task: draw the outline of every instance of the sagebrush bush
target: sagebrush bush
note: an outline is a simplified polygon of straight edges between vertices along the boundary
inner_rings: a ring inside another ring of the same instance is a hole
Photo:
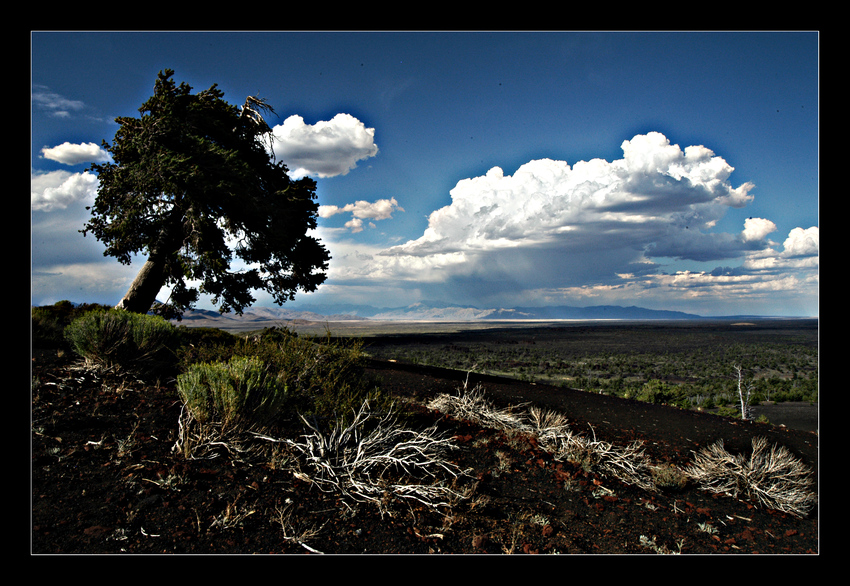
[[[310,421],[312,429],[331,429],[353,421],[367,404],[377,412],[390,411],[391,397],[370,383],[364,372],[360,341],[317,343],[288,331],[274,328],[236,342],[212,343],[199,354],[220,357],[217,361],[191,363],[178,378],[178,392],[184,404],[175,450],[190,458],[216,457],[223,449],[231,456],[245,460],[270,457],[257,439],[257,433],[274,435],[301,417],[303,421]]]
[[[344,500],[377,505],[383,514],[394,499],[408,499],[435,510],[451,507],[453,503],[468,498],[469,492],[452,487],[445,481],[458,479],[465,474],[456,464],[446,457],[446,453],[457,448],[452,434],[439,430],[436,424],[423,431],[410,430],[401,425],[391,408],[377,413],[366,400],[356,411],[348,423],[337,421],[328,434],[305,421],[311,431],[296,441],[289,440],[285,443],[303,460],[310,475],[310,481],[325,492],[337,492]]]
[[[688,485],[690,478],[682,469],[672,464],[654,465],[649,467],[652,479],[655,486],[661,489],[676,490],[680,490],[684,488]]]
[[[636,398],[641,401],[656,404],[667,403],[671,402],[675,395],[674,389],[666,383],[658,380],[653,379],[644,384],[642,388],[637,391]]]
[[[196,338],[191,348],[181,350],[182,369],[187,372],[199,361],[225,363],[236,357],[257,359],[274,375],[286,389],[286,408],[290,414],[302,414],[330,422],[339,419],[348,420],[367,398],[374,408],[383,409],[389,406],[390,399],[382,393],[366,375],[363,366],[362,342],[358,340],[340,341],[309,339],[283,328],[268,328],[257,335],[241,338],[229,335],[205,335],[202,342]]]
[[[93,304],[85,304],[74,306],[69,300],[62,300],[53,305],[33,307],[31,309],[31,325],[32,345],[36,348],[67,348],[68,344],[64,336],[64,330],[73,320],[92,310],[107,310],[108,306]]]
[[[184,404],[196,421],[202,424],[213,422],[220,424],[224,427],[267,428],[279,417],[286,402],[288,389],[283,376],[256,357],[242,357],[236,356],[225,362],[195,364],[177,378],[177,390]]]
[[[152,373],[168,366],[173,360],[173,346],[175,339],[175,329],[170,323],[159,317],[140,314],[117,309],[97,309],[89,312],[71,322],[64,330],[64,336],[73,351],[85,359],[89,365],[104,368],[118,367],[138,373],[144,372]]]
[[[255,356],[280,373],[289,391],[291,407],[298,412],[331,422],[339,419],[349,421],[367,398],[373,407],[380,410],[389,407],[390,399],[382,394],[365,374],[362,341],[356,339],[337,341],[326,339],[318,341],[300,336],[286,329],[270,328],[255,338],[243,340],[233,347],[233,356]]]
[[[232,354],[232,347],[242,339],[236,335],[220,329],[208,327],[188,327],[181,325],[176,327],[179,344],[177,351],[178,366],[182,372],[194,363],[211,362],[229,358]]]

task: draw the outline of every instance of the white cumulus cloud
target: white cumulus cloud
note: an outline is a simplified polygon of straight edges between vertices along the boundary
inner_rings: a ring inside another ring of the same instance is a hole
[[[750,182],[734,188],[727,180],[734,169],[706,147],[688,147],[683,151],[658,132],[637,136],[623,143],[624,158],[610,162],[599,159],[578,162],[571,167],[567,162],[546,159],[532,161],[520,167],[511,177],[497,166],[483,176],[460,181],[451,192],[452,203],[432,213],[425,233],[419,238],[388,250],[387,255],[426,255],[461,251],[469,253],[521,247],[554,247],[563,251],[584,251],[589,247],[626,248],[636,253],[653,250],[654,255],[699,258],[709,251],[712,256],[737,254],[743,245],[740,238],[717,238],[706,233],[730,207],[740,207],[752,200]],[[745,232],[750,239],[765,228],[753,225]]]
[[[389,199],[381,199],[371,203],[363,200],[340,207],[333,205],[325,205],[319,206],[319,217],[330,217],[339,213],[350,212],[353,216],[358,218],[385,219],[391,218],[392,212],[396,210],[404,211],[399,205],[395,198]]]
[[[46,147],[41,150],[43,157],[67,165],[73,165],[85,163],[104,163],[110,160],[109,154],[100,146],[94,143],[73,144],[66,142],[62,144],[54,147]]]
[[[745,221],[745,225],[742,236],[745,241],[755,241],[762,240],[770,233],[776,231],[777,227],[772,221],[760,218],[747,218]]]
[[[752,201],[753,183],[731,184],[734,168],[704,145],[681,148],[659,133],[648,133],[622,142],[623,158],[611,161],[593,159],[574,163],[549,159],[531,160],[509,175],[497,166],[481,176],[460,180],[450,192],[451,203],[431,213],[424,234],[407,242],[374,253],[369,260],[350,259],[334,270],[335,283],[364,284],[406,283],[433,298],[475,299],[513,296],[523,301],[551,291],[550,301],[604,293],[605,299],[632,300],[660,294],[691,298],[710,284],[715,294],[760,282],[764,289],[799,283],[781,272],[816,267],[816,260],[780,262],[780,256],[816,252],[817,231],[792,230],[781,254],[767,238],[778,229],[771,220],[750,217],[736,234],[718,231],[715,226],[731,209],[744,207]],[[731,261],[738,269],[720,268],[691,279],[665,277],[662,271],[666,260],[681,262]],[[349,210],[357,221],[354,204],[324,209],[326,216]]]
[[[803,229],[798,227],[791,230],[788,237],[784,242],[784,255],[796,257],[809,256],[815,256],[819,254],[819,227],[814,227]]]
[[[53,171],[45,173],[32,173],[31,178],[31,210],[36,211],[50,212],[58,209],[66,209],[69,205],[79,202],[93,202],[96,196],[98,184],[98,177],[90,172],[72,173],[65,171]]]
[[[368,128],[356,118],[348,114],[340,113],[329,121],[320,121],[313,125],[307,124],[301,116],[293,115],[286,119],[282,125],[275,126],[273,130],[274,138],[273,151],[276,157],[284,162],[290,170],[290,176],[297,179],[308,175],[323,178],[347,174],[360,161],[377,155],[378,148],[374,141],[375,128]]]
[[[360,232],[363,228],[363,219],[376,220],[382,220],[391,218],[394,211],[404,211],[395,198],[389,199],[380,199],[374,202],[369,202],[362,200],[341,207],[334,205],[325,205],[319,206],[318,213],[319,217],[324,218],[328,218],[341,213],[351,213],[353,218],[344,225],[354,232]]]

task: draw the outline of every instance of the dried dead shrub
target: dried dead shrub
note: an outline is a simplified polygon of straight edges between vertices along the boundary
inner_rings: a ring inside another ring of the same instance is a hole
[[[769,446],[766,438],[759,437],[752,440],[753,451],[749,456],[745,454],[732,455],[725,448],[721,440],[695,454],[694,461],[684,470],[702,489],[719,494],[728,494],[736,498],[743,496],[764,506],[804,518],[816,504],[817,497],[812,488],[814,483],[810,469],[786,448],[776,444]]]
[[[563,414],[533,406],[525,413],[516,413],[517,407],[499,409],[493,406],[484,396],[484,392],[480,385],[470,390],[466,382],[457,395],[441,394],[429,403],[429,407],[452,416],[474,421],[485,426],[514,433],[533,435],[541,447],[554,455],[555,459],[566,459],[576,462],[586,469],[613,476],[624,482],[649,490],[656,490],[651,473],[650,462],[645,454],[642,442],[634,442],[624,447],[574,434],[568,427],[566,418]]]
[[[584,469],[596,471],[604,475],[613,477],[625,483],[637,486],[645,490],[655,491],[657,488],[653,479],[651,463],[645,453],[642,442],[636,441],[624,446],[620,446],[594,438],[589,438],[569,432],[550,438],[548,445],[556,459],[565,459],[581,465]]]
[[[470,390],[467,380],[456,395],[441,393],[427,404],[427,407],[459,419],[471,421],[492,429],[530,431],[523,415],[515,413],[516,407],[499,409],[486,399],[484,391],[480,384]]]
[[[352,503],[372,502],[384,513],[394,499],[407,499],[417,501],[434,510],[449,507],[468,496],[463,492],[451,487],[448,482],[459,478],[464,473],[446,457],[447,452],[455,448],[453,437],[431,427],[423,431],[408,429],[401,426],[392,410],[377,414],[370,411],[368,400],[364,402],[351,422],[345,425],[340,421],[329,431],[324,431],[306,419],[302,418],[309,431],[298,440],[277,440],[286,443],[304,466],[297,474],[299,478],[310,482],[322,491],[339,494]]]

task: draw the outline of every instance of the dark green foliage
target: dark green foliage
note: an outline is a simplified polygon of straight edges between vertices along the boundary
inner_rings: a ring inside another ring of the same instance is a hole
[[[519,379],[689,408],[734,405],[739,402],[733,364],[742,364],[756,390],[756,400],[789,401],[818,401],[818,339],[816,322],[786,322],[768,322],[748,327],[730,326],[722,323],[604,325],[565,327],[513,328],[495,332],[433,335],[428,337],[400,337],[369,347],[370,354],[378,358],[514,377]]]
[[[101,310],[108,309],[108,306],[96,304],[83,304],[75,307],[69,300],[62,300],[51,306],[40,306],[31,308],[31,326],[32,344],[33,348],[50,349],[70,349],[64,336],[64,330],[73,320],[90,311],[97,309]]]
[[[379,409],[388,403],[387,399],[382,398],[364,372],[363,365],[362,342],[356,339],[347,341],[316,340],[300,337],[288,330],[274,328],[265,331],[254,340],[246,340],[235,347],[234,354],[240,356],[257,356],[283,374],[290,392],[293,407],[298,413],[331,420],[337,418],[345,420],[357,410],[366,398],[370,398],[372,406]]]
[[[106,368],[116,367],[139,374],[156,374],[174,363],[175,327],[161,317],[138,314],[116,309],[98,309],[86,313],[73,321],[65,328],[64,335],[72,350],[82,357],[91,365]]]
[[[209,343],[197,345],[189,354],[184,348],[184,360],[191,355],[195,362],[226,364],[235,359],[250,359],[262,364],[268,376],[274,376],[278,387],[286,389],[284,401],[276,404],[285,411],[282,416],[293,418],[303,414],[321,420],[348,419],[368,397],[373,408],[380,409],[387,407],[390,401],[365,374],[363,366],[362,342],[358,340],[338,341],[300,337],[287,329],[269,328],[255,335],[241,338],[208,334],[203,338]],[[185,363],[187,372],[194,365]]]
[[[106,245],[105,254],[127,265],[135,253],[145,254],[148,259],[120,306],[139,313],[149,312],[161,287],[170,285],[173,293],[165,305],[155,307],[156,313],[175,318],[194,305],[201,293],[209,294],[222,312],[240,312],[255,301],[252,290],[267,290],[279,305],[293,298],[296,290],[312,291],[324,281],[329,252],[307,232],[316,226],[315,182],[309,178],[291,181],[285,164],[274,161],[265,145],[271,131],[259,112],[272,109],[261,100],[250,97],[241,109],[224,102],[222,93],[215,85],[194,95],[186,83],[176,84],[171,78],[174,72],[168,69],[158,75],[153,96],[142,105],[139,118],[121,117],[116,120],[120,126],[111,145],[103,142],[113,161],[90,166],[99,178],[98,195],[91,209],[92,216],[81,233],[90,233]],[[234,256],[252,268],[237,271],[230,268]],[[201,283],[197,288],[188,285],[189,281]],[[232,250],[228,240],[237,242]]]
[[[176,329],[179,343],[176,353],[179,371],[186,371],[192,364],[222,360],[232,355],[233,347],[241,340],[238,336],[216,328],[190,328],[179,325]]]
[[[641,401],[655,404],[670,403],[675,399],[675,389],[669,385],[661,381],[655,380],[651,380],[644,384],[635,397],[637,399]]]
[[[202,424],[214,422],[225,428],[236,426],[258,429],[266,429],[282,416],[288,392],[284,376],[256,357],[240,357],[236,356],[225,362],[195,364],[177,378],[177,387],[179,395],[196,420]]]

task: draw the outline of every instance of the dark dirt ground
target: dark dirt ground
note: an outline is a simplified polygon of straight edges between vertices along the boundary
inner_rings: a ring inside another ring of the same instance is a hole
[[[804,520],[729,497],[709,494],[692,486],[650,493],[552,458],[529,438],[513,442],[504,433],[449,419],[422,406],[410,409],[410,424],[426,426],[436,421],[454,435],[458,448],[449,455],[462,468],[471,469],[466,484],[475,488],[473,496],[444,515],[404,503],[391,503],[385,516],[368,504],[348,510],[336,495],[323,493],[293,475],[289,469],[216,460],[188,460],[172,453],[181,406],[173,385],[101,380],[76,368],[72,360],[38,352],[32,359],[31,478],[31,554],[40,554],[532,554],[653,554],[659,550],[689,554],[820,554],[817,507]],[[642,439],[652,461],[683,466],[692,460],[693,452],[722,438],[728,451],[749,451],[756,435],[786,447],[811,467],[818,480],[818,433],[785,427],[736,421],[707,414],[552,387],[470,375],[469,384],[481,384],[488,398],[498,406],[532,403],[565,413],[573,431],[618,444]],[[401,397],[425,400],[441,392],[453,393],[464,383],[460,374],[439,369],[374,362],[368,368],[384,388]],[[299,542],[291,538],[297,529],[318,528],[316,534]],[[282,510],[290,514],[287,532],[280,522]],[[654,541],[657,551],[641,543],[641,537]],[[699,529],[704,522],[715,528],[714,534]]]

